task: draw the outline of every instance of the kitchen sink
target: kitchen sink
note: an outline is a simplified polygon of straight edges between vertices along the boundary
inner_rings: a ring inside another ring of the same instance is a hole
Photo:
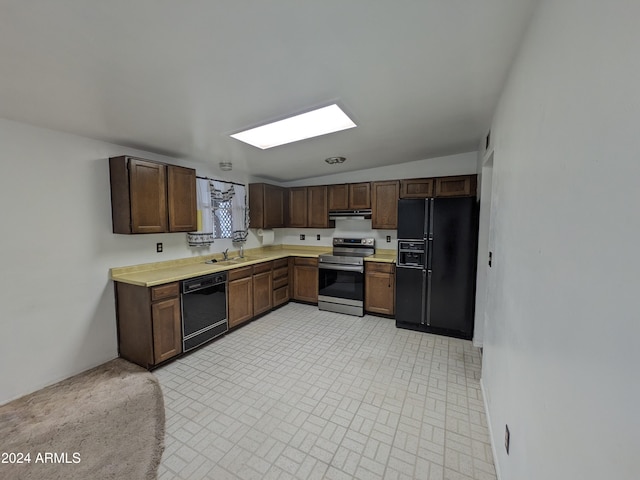
[[[245,263],[251,261],[258,260],[254,257],[245,256],[244,258],[237,257],[227,260],[220,260],[213,262],[207,261],[204,263],[215,265],[225,266],[234,265]]]

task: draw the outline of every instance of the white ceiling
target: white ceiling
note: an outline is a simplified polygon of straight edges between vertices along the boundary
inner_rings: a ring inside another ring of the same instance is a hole
[[[150,151],[206,162],[232,161],[235,168],[261,177],[282,181],[368,168],[475,150],[489,126],[495,104],[536,0],[0,0],[0,117],[64,131]],[[357,128],[263,151],[228,137],[238,130],[328,104],[337,101],[357,124]],[[326,165],[324,157],[347,156],[347,162],[340,167]]]

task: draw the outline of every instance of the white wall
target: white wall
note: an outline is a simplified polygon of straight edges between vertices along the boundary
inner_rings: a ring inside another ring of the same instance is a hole
[[[638,451],[640,444],[640,386],[638,370],[640,363],[640,257],[637,252],[640,235],[640,155],[640,54],[639,3],[635,0],[542,0],[502,95],[492,127],[494,143],[492,222],[488,246],[494,253],[494,266],[488,271],[488,296],[482,379],[500,476],[504,480],[604,479],[629,480],[640,478]],[[511,432],[511,452],[508,457],[503,446],[504,427],[508,422]]]
[[[389,249],[396,250],[397,246],[397,230],[383,230],[371,228],[371,220],[337,220],[334,229],[287,228],[275,230],[275,238],[274,243],[279,244],[301,245],[312,246],[332,246],[332,237],[371,237],[375,239],[376,249]],[[305,234],[305,240],[300,240],[300,234]],[[392,237],[390,242],[386,242],[386,236]],[[321,236],[320,240],[316,240],[319,233]]]
[[[334,174],[290,182],[281,185],[288,187],[299,186],[333,184],[396,179],[431,177],[457,175],[475,174],[477,170],[477,151],[460,154],[433,158],[380,167]],[[333,165],[338,173],[343,167],[339,165]]]
[[[199,174],[238,181],[248,181],[245,175],[233,173],[224,175],[215,168],[181,161],[131,149],[0,119],[0,222],[3,226],[0,259],[2,274],[0,280],[0,404],[117,357],[116,325],[113,286],[107,275],[110,267],[160,261],[220,251],[232,245],[230,241],[220,241],[205,250],[187,247],[185,234],[115,235],[111,233],[111,220],[108,157],[124,153],[194,167]],[[259,242],[252,234],[246,247],[256,247]],[[164,242],[164,253],[155,253],[156,242]]]

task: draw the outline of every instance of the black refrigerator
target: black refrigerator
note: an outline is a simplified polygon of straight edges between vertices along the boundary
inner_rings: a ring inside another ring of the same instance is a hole
[[[475,197],[458,197],[454,198],[400,199],[398,205],[398,250],[396,274],[396,327],[405,328],[469,339],[473,336],[477,252],[478,210]]]

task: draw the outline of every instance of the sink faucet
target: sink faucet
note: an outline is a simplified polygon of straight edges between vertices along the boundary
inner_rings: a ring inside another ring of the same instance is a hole
[[[239,256],[240,258],[244,258],[244,246],[241,244],[239,248]]]
[[[223,254],[223,258],[225,261],[228,260],[228,248],[222,252]]]

